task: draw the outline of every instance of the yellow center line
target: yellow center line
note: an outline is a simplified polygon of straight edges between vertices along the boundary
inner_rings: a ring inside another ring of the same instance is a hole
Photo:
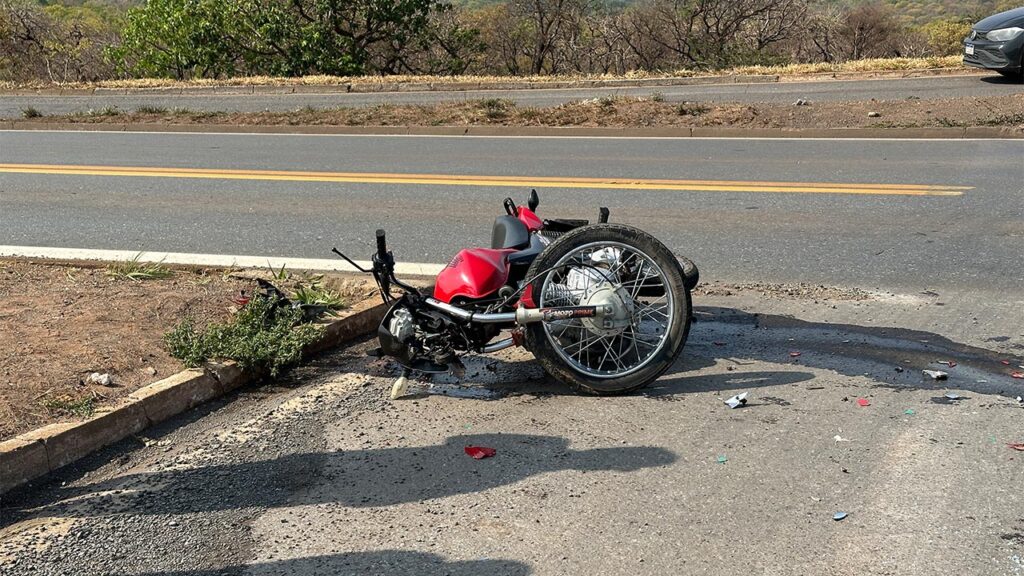
[[[239,180],[331,182],[397,184],[517,187],[541,186],[567,188],[739,192],[894,195],[931,196],[958,196],[973,187],[913,184],[793,182],[614,178],[419,174],[289,171],[182,168],[25,164],[0,164],[0,173],[15,173],[90,176],[144,177]]]

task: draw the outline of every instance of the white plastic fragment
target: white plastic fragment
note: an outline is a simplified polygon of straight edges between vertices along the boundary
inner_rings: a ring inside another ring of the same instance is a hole
[[[837,443],[844,442],[850,442],[850,440],[842,437],[839,435],[835,435],[833,440]]]
[[[747,403],[747,398],[748,392],[741,393],[743,394],[736,395],[725,401],[725,402],[731,409],[735,409]]]
[[[964,397],[952,392],[948,392],[944,395],[947,399],[955,401],[958,400],[965,398]]]
[[[930,370],[926,369],[922,371],[924,375],[928,376],[935,380],[939,381],[948,379],[948,373],[942,371]]]
[[[103,386],[111,386],[113,382],[112,377],[107,373],[102,373],[94,372],[88,376],[87,383],[92,384],[97,384]]]

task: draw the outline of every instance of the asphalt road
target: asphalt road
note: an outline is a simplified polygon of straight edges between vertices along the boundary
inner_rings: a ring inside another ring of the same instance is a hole
[[[1022,294],[1021,254],[1024,248],[1024,141],[844,141],[306,136],[25,132],[0,132],[0,164],[84,165],[286,171],[284,180],[230,179],[216,174],[209,178],[11,173],[0,167],[0,245],[328,258],[333,245],[362,260],[371,255],[374,229],[383,227],[400,262],[445,263],[462,247],[488,244],[491,223],[506,195],[523,202],[532,184],[541,192],[541,216],[595,218],[599,205],[611,208],[612,220],[641,226],[697,262],[706,278],[743,282],[802,282],[917,292],[932,289],[981,290]],[[763,182],[963,186],[953,196],[907,196],[882,188],[866,194],[766,192]],[[532,180],[539,177],[602,178],[625,182],[635,179],[679,179],[735,183],[699,191],[574,188]],[[510,179],[509,186],[405,183],[377,179],[381,173],[393,178],[402,174],[485,175]],[[355,174],[355,182],[295,181],[294,170]]]
[[[910,317],[909,327],[929,318],[907,302],[851,301],[841,293],[824,294],[818,301],[746,293],[725,297],[702,296],[686,353],[665,377],[640,394],[613,398],[580,397],[549,381],[524,351],[468,359],[467,378],[457,386],[448,376],[414,384],[412,399],[387,401],[394,368],[364,357],[367,344],[329,354],[284,380],[242,392],[156,427],[71,467],[31,490],[6,496],[0,508],[0,575],[257,576],[579,575],[659,576],[673,574],[871,575],[1018,574],[1024,567],[1020,453],[1006,446],[1021,439],[1019,391],[998,359],[1011,357],[949,341],[937,333],[895,331],[889,322]],[[939,358],[960,360],[949,381],[931,385],[919,372]],[[493,447],[495,457],[474,461],[462,450],[469,444]],[[730,411],[722,401],[742,391],[750,394],[747,407]],[[975,391],[980,378],[1003,388],[1003,396]],[[963,400],[946,400],[946,391],[956,391]]]
[[[492,98],[509,98],[524,106],[551,106],[570,101],[611,95],[646,96],[658,92],[668,101],[735,102],[750,103],[791,103],[799,99],[813,101],[840,101],[897,100],[915,97],[925,99],[1019,94],[1024,88],[999,76],[966,75],[924,78],[736,84],[626,88],[542,89],[498,91],[492,90],[448,92],[343,93],[266,94],[178,95],[155,94],[72,96],[21,95],[5,94],[0,97],[0,118],[18,118],[28,106],[48,115],[80,113],[112,106],[124,111],[133,111],[142,106],[210,111],[287,111],[305,107],[324,108],[347,106],[366,106],[382,104],[419,104]]]

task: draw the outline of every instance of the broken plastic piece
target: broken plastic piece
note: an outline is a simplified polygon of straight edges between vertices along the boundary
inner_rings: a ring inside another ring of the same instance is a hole
[[[747,397],[748,393],[744,391],[744,393],[734,396],[725,401],[725,402],[731,409],[735,409],[747,403]]]
[[[864,398],[858,398],[857,402],[859,406],[864,407],[870,406],[870,402],[868,399]]]
[[[843,512],[836,512],[833,516],[833,520],[836,521],[841,521],[847,517],[849,513]]]
[[[945,365],[949,367],[950,368],[957,366],[957,362],[953,361],[938,360],[936,363]]]
[[[801,356],[801,352],[797,351],[794,351],[789,353],[789,356],[794,358],[797,357]]]
[[[904,412],[905,415],[915,415],[915,411],[912,409],[907,408]]]
[[[464,449],[465,453],[474,459],[478,460],[495,456],[497,451],[493,448],[478,446],[466,446]]]
[[[833,440],[837,443],[844,442],[850,442],[850,440],[842,437],[839,435],[835,435]]]
[[[721,464],[727,463],[728,459],[725,455],[719,455],[717,458],[717,462]]]
[[[1024,379],[1024,372],[1013,372],[1012,374],[1011,372],[1011,377],[1017,379]]]
[[[948,379],[948,373],[940,371],[931,370],[927,370],[927,369],[922,371],[924,375],[928,376],[935,380],[939,381]]]
[[[1007,446],[1014,450],[1020,451],[1024,451],[1024,443],[1011,443]]]
[[[1004,365],[1010,365],[1011,363],[1010,361],[1006,360],[1001,360],[1000,362]]]
[[[948,392],[944,395],[947,399],[955,401],[963,399],[966,398],[955,393],[949,392]]]
[[[111,386],[113,382],[111,375],[107,373],[102,373],[95,372],[88,375],[87,382],[91,384],[97,384],[103,386]]]
[[[406,374],[404,372],[396,381],[393,385],[390,396],[393,401],[404,396],[408,393],[409,382]]]

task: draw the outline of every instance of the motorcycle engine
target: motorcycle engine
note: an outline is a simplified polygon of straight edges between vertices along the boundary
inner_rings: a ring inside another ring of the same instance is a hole
[[[393,357],[406,367],[423,372],[445,372],[456,359],[456,350],[467,348],[467,338],[461,327],[442,314],[428,309],[413,309],[407,302],[399,301],[387,314],[378,329],[378,339],[383,353]]]

